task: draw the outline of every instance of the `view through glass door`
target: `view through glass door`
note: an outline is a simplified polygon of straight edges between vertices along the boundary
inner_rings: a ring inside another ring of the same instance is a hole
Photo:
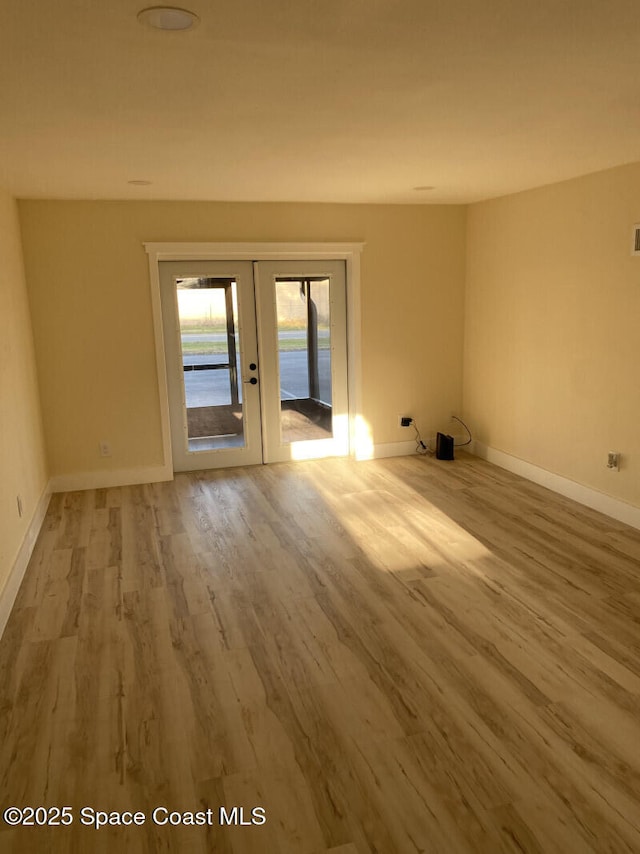
[[[347,373],[346,368],[346,290],[344,262],[170,262],[160,263],[161,294],[174,469],[180,471],[344,454],[348,453]]]

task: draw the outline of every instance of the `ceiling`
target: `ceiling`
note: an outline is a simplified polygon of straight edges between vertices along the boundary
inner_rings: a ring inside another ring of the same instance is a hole
[[[145,29],[135,16],[150,0],[2,0],[0,14],[0,185],[17,197],[391,203],[466,203],[510,193],[640,159],[640,29],[637,0],[294,0],[178,0],[200,16],[200,26],[182,34]],[[150,186],[130,185],[131,179],[152,181]]]

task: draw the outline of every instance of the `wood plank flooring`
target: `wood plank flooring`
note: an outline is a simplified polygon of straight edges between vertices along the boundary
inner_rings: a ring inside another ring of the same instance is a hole
[[[1,852],[186,852],[196,854],[507,854],[637,854],[640,850],[640,533],[472,457],[462,455],[453,463],[413,457],[359,463],[331,460],[179,475],[170,483],[55,495],[0,647],[0,807],[72,807],[70,826],[12,827],[0,820]],[[95,828],[80,822],[83,809],[142,812],[144,824]],[[154,823],[152,814],[163,821],[170,812],[202,815],[205,825]],[[220,806],[238,822],[241,808],[244,825],[221,825]]]

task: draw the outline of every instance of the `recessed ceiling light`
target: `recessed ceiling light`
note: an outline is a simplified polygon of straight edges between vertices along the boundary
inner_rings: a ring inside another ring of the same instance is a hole
[[[140,11],[137,16],[139,22],[153,28],[168,31],[182,31],[187,30],[195,26],[199,21],[198,16],[191,11],[175,7],[164,6],[148,7]]]
[[[435,187],[433,186],[429,186],[425,185],[423,186],[417,186],[412,189],[415,191],[421,192],[424,191],[430,191],[435,189]]]
[[[147,186],[152,184],[152,182],[148,180],[138,179],[133,179],[135,180],[130,180],[129,179],[128,184],[138,186]]]

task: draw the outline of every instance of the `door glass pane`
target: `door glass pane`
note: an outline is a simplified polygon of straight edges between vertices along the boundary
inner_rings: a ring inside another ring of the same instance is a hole
[[[191,452],[244,446],[244,435],[241,382],[239,378],[240,360],[236,280],[231,279],[204,277],[200,278],[177,278],[176,283],[182,354],[188,449]]]
[[[276,299],[280,384],[280,423],[282,443],[288,443],[313,439],[324,439],[332,437],[332,407],[329,278],[280,278],[276,278]]]

